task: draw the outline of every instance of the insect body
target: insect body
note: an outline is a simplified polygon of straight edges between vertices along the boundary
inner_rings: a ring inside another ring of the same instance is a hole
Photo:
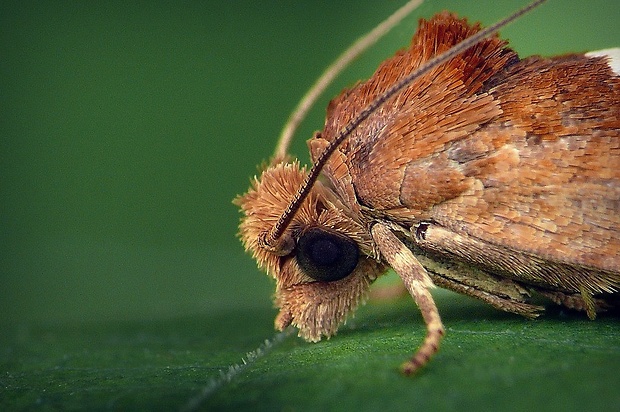
[[[425,364],[436,351],[444,331],[437,308],[429,291],[435,285],[484,300],[499,309],[534,318],[543,309],[527,301],[533,292],[569,308],[585,311],[591,319],[597,312],[618,304],[620,287],[620,78],[608,56],[568,55],[551,58],[533,57],[521,59],[499,37],[490,37],[413,80],[365,118],[325,161],[321,180],[315,182],[274,244],[266,244],[262,236],[278,222],[309,173],[296,162],[280,161],[268,167],[237,202],[243,213],[239,234],[245,246],[276,281],[275,302],[280,311],[275,321],[278,330],[294,324],[303,338],[313,342],[332,335],[364,297],[370,284],[390,267],[396,271],[419,306],[427,326],[427,339],[403,368],[409,374]],[[345,91],[330,103],[324,129],[307,142],[315,164],[342,130],[385,91],[433,57],[477,33],[481,28],[446,12],[426,21],[422,20],[409,48],[384,61],[369,80]]]

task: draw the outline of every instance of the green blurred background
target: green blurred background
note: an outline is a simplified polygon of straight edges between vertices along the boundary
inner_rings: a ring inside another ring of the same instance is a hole
[[[243,251],[235,236],[239,215],[231,200],[246,189],[257,165],[270,156],[279,130],[292,108],[324,67],[352,42],[400,6],[405,1],[183,1],[98,2],[13,0],[0,2],[0,321],[68,321],[163,318],[240,308],[270,307],[271,284]],[[521,55],[552,54],[620,46],[620,9],[615,1],[552,0],[503,32]],[[307,159],[304,141],[321,126],[327,99],[358,79],[368,77],[380,61],[408,43],[418,18],[446,8],[488,24],[524,5],[526,1],[443,1],[429,1],[347,71],[330,90],[300,130],[293,152]]]

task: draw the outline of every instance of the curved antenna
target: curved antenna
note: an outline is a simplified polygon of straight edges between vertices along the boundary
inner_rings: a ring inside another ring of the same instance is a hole
[[[329,66],[303,97],[289,117],[279,137],[275,152],[271,164],[277,163],[285,158],[291,141],[298,127],[316,101],[333,81],[349,64],[370,47],[400,22],[423,2],[423,0],[411,0],[395,12],[371,31],[356,41]]]
[[[263,248],[273,249],[277,241],[281,236],[293,217],[299,206],[306,198],[329,157],[336,149],[357,127],[390,98],[403,89],[415,80],[490,36],[499,30],[541,4],[547,0],[536,0],[511,15],[467,38],[450,49],[434,57],[402,79],[390,87],[367,106],[350,122],[342,129],[319,156],[297,192],[272,229],[259,234],[259,243]]]

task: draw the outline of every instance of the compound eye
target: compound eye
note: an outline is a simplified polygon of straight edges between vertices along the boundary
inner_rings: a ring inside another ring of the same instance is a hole
[[[318,281],[330,282],[342,279],[350,274],[355,268],[358,262],[359,256],[359,250],[357,244],[349,238],[339,234],[317,228],[312,228],[303,233],[297,241],[296,255],[298,263],[307,275]]]

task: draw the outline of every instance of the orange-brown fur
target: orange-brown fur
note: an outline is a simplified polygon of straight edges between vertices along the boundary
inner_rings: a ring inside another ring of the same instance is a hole
[[[443,332],[427,287],[424,268],[399,260],[390,231],[424,256],[419,257],[438,284],[482,299],[501,309],[534,317],[537,308],[525,302],[529,291],[538,291],[560,304],[587,311],[591,317],[620,291],[620,78],[612,73],[604,59],[572,55],[549,59],[534,57],[522,60],[503,41],[493,36],[419,78],[391,98],[358,127],[331,156],[323,170],[324,182],[317,182],[284,233],[282,246],[263,250],[258,239],[262,232],[269,231],[295,194],[307,173],[296,164],[279,163],[268,168],[237,201],[243,213],[239,234],[245,246],[276,282],[275,304],[281,309],[275,323],[279,330],[291,324],[299,328],[301,337],[314,341],[330,336],[365,297],[369,284],[386,270],[388,262],[402,266],[401,278],[409,280],[410,291],[421,303],[428,328],[427,340],[419,358],[408,365],[414,368],[433,354]],[[410,48],[383,62],[370,80],[347,90],[330,103],[324,130],[309,141],[310,154],[315,161],[335,135],[378,95],[421,64],[480,29],[446,12],[421,23]],[[347,236],[358,243],[362,256],[355,270],[346,278],[329,283],[315,281],[302,272],[294,253],[295,240],[307,227],[322,226]]]

